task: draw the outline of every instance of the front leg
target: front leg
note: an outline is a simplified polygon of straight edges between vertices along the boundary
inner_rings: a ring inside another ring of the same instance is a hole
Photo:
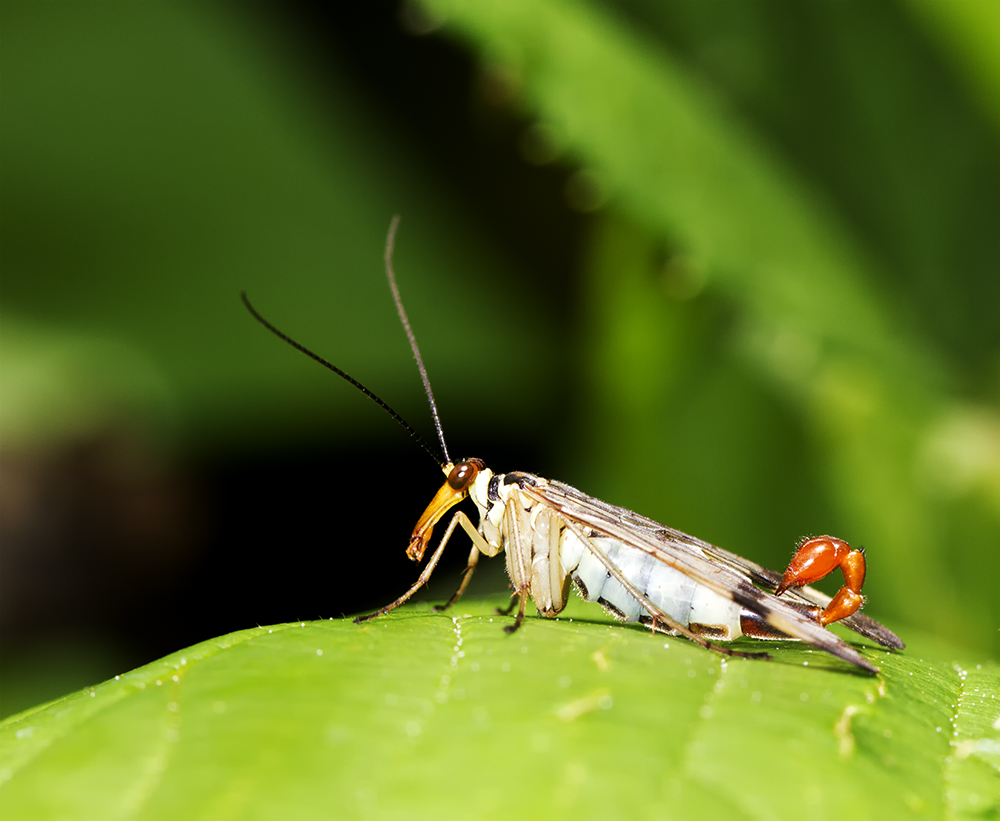
[[[493,549],[481,537],[473,524],[463,512],[458,511],[452,518],[440,542],[417,581],[400,597],[388,605],[368,615],[356,617],[353,623],[360,624],[390,612],[403,604],[428,582],[456,526],[460,524],[473,540],[475,550],[486,552]],[[471,556],[465,578],[456,593],[448,603],[446,607],[454,603],[464,590],[475,567],[475,562]],[[486,555],[493,555],[494,551]]]
[[[462,580],[459,587],[450,599],[443,605],[434,607],[433,612],[443,612],[455,604],[465,591],[477,566],[478,558],[481,553],[491,557],[497,551],[484,539],[470,519],[461,511],[457,511],[450,523],[446,536],[450,534],[456,523],[463,528],[472,541],[473,545]]]
[[[447,602],[443,605],[434,606],[432,610],[436,613],[445,611],[455,604],[464,593],[476,568],[480,551],[479,547],[474,544],[472,548],[462,580],[457,590]]]
[[[845,582],[825,610],[817,614],[816,620],[824,626],[854,614],[865,601],[860,592],[866,575],[866,564],[863,551],[852,549],[847,542],[827,535],[803,540],[789,565],[774,595],[779,596],[787,590],[810,584],[823,578],[838,567],[842,569]]]

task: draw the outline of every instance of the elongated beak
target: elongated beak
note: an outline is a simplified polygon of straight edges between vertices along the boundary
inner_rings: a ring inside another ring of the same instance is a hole
[[[420,562],[432,536],[433,528],[446,512],[465,498],[468,493],[468,489],[456,490],[446,481],[434,497],[419,519],[414,529],[406,552],[410,560]]]

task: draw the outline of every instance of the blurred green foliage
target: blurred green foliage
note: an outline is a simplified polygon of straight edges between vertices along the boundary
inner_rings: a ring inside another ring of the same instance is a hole
[[[387,436],[385,419],[311,363],[297,360],[247,320],[235,296],[244,287],[266,315],[376,389],[411,417],[424,418],[418,383],[381,276],[381,247],[391,213],[403,213],[396,270],[450,429],[495,428],[548,443],[551,465],[494,464],[495,469],[535,469],[764,562],[782,566],[797,536],[828,531],[870,548],[869,612],[896,625],[912,624],[985,653],[1000,650],[1000,415],[1000,158],[996,7],[983,2],[882,4],[725,2],[431,2],[399,12],[409,29],[468,50],[479,68],[471,106],[448,116],[516,123],[525,161],[551,165],[566,176],[566,205],[588,214],[573,282],[526,277],[490,224],[493,192],[445,185],[346,62],[333,48],[321,71],[289,31],[246,5],[4,3],[0,8],[2,307],[0,409],[5,449],[53,446],[78,406],[109,423],[135,414],[182,450],[252,450],[268,443]],[[564,217],[531,212],[546,227]]]
[[[267,27],[267,15],[233,5],[37,4],[12,2],[2,5],[3,20],[2,219],[4,316],[133,347],[153,376],[169,386],[182,441],[204,447],[247,448],[255,439],[324,434],[339,411],[349,419],[342,431],[383,424],[364,402],[332,386],[328,374],[292,358],[248,320],[237,296],[245,288],[260,307],[305,340],[339,354],[338,362],[375,384],[412,383],[419,387],[384,285],[381,250],[391,214],[405,214],[397,259],[411,312],[444,317],[459,315],[471,301],[489,301],[515,329],[530,317],[506,304],[503,289],[489,284],[505,278],[500,253],[485,254],[460,206],[448,200],[344,77],[311,78],[285,27]],[[446,344],[434,357],[434,371],[472,373],[472,387],[481,392],[498,380],[500,390],[526,378],[510,371],[477,380],[474,350]],[[4,435],[15,442],[26,419],[16,413],[17,385],[5,386]],[[68,384],[63,404],[76,402],[75,388]],[[4,335],[21,327],[4,321]],[[434,287],[416,287],[433,276]],[[92,374],[106,368],[97,358]]]

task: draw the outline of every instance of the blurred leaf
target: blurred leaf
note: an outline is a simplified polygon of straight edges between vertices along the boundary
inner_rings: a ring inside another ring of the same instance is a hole
[[[927,33],[941,42],[950,58],[970,79],[969,85],[980,99],[984,112],[994,120],[994,125],[1000,128],[1000,6],[990,0],[956,0],[946,3],[939,3],[932,0],[907,0],[916,17],[924,21]]]
[[[0,724],[4,814],[22,819],[330,817],[510,817],[512,796],[533,815],[661,817],[665,811],[699,817],[720,813],[732,818],[875,818],[992,812],[1000,805],[996,718],[1000,672],[993,664],[966,669],[926,654],[867,651],[883,669],[878,678],[855,674],[836,660],[795,645],[776,646],[772,663],[724,659],[679,639],[653,638],[644,630],[608,624],[579,602],[558,622],[532,619],[513,637],[500,631],[504,619],[489,615],[500,599],[465,602],[453,616],[429,614],[424,606],[408,608],[360,628],[345,619],[257,628],[214,639]]]
[[[195,442],[216,447],[275,437],[334,436],[349,426],[330,423],[348,417],[355,432],[384,423],[366,404],[333,384],[328,374],[276,342],[252,322],[238,300],[245,288],[266,317],[374,386],[405,384],[416,407],[422,394],[385,283],[381,254],[391,215],[403,214],[396,265],[405,299],[442,394],[455,371],[470,374],[462,397],[513,384],[531,386],[541,370],[529,362],[516,374],[485,374],[472,347],[453,344],[452,330],[441,318],[464,314],[467,304],[494,304],[505,328],[515,331],[532,316],[532,304],[515,306],[503,285],[511,265],[500,248],[491,250],[402,138],[368,104],[344,73],[333,70],[322,84],[285,29],[262,8],[154,3],[139,6],[7,3],[0,8],[5,47],[0,51],[4,115],[0,124],[0,241],[4,250],[3,306],[23,318],[73,334],[96,335],[137,352],[158,373],[173,397],[182,433]],[[495,317],[479,316],[482,332],[498,329]]]
[[[23,449],[48,445],[99,432],[111,420],[119,424],[158,421],[163,428],[170,421],[172,398],[161,374],[136,350],[118,340],[101,338],[98,334],[74,333],[23,321],[5,314],[0,325],[0,417],[6,450]]]

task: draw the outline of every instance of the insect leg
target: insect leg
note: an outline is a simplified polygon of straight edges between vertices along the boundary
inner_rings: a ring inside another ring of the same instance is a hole
[[[517,603],[519,594],[516,590],[511,593],[511,600],[509,605],[504,608],[495,608],[496,614],[504,616],[510,615]]]
[[[358,624],[376,618],[393,610],[403,604],[422,587],[426,584],[433,572],[457,524],[462,524],[463,528],[468,532],[474,533],[481,539],[473,524],[462,511],[458,511],[452,518],[441,540],[418,579],[403,595],[388,605],[368,615],[355,618],[353,623]],[[464,582],[459,591],[459,595],[464,588]],[[478,544],[474,538],[474,542],[478,551]]]
[[[860,592],[865,578],[866,565],[863,551],[851,549],[847,542],[828,536],[820,536],[803,541],[785,572],[781,582],[774,595],[780,595],[787,590],[803,586],[823,578],[839,566],[843,572],[845,583],[823,612],[816,616],[816,621],[825,626],[854,614],[865,601]]]
[[[480,554],[493,558],[501,549],[492,545],[482,536],[469,518],[463,512],[457,511],[453,518],[446,535],[450,535],[451,529],[456,521],[460,524],[472,541],[473,545],[460,586],[450,599],[443,605],[433,607],[433,612],[442,612],[451,607],[464,593],[476,568]]]
[[[519,592],[518,594],[519,604],[518,611],[513,624],[507,625],[503,627],[504,633],[513,633],[519,628],[524,619],[527,596],[525,592]]]
[[[703,647],[731,657],[762,659],[768,660],[772,657],[766,652],[750,652],[738,651],[715,643],[678,622],[660,608],[655,605],[628,579],[620,571],[601,549],[597,547],[581,528],[575,523],[564,518],[565,524],[605,566],[611,576],[617,580],[633,598],[637,600],[650,616],[652,629],[654,634],[661,625],[665,625]]]
[[[531,549],[530,533],[522,534],[519,515],[521,511],[520,494],[514,490],[507,501],[503,518],[504,542],[507,553],[509,574],[518,600],[518,611],[513,624],[504,626],[504,632],[511,633],[519,628],[524,618],[526,603],[529,594],[531,581],[530,564],[530,553],[526,558],[525,551]],[[513,599],[507,613],[513,608]]]
[[[463,578],[458,588],[451,598],[443,605],[433,607],[433,612],[442,612],[453,606],[463,594],[477,566],[478,558],[481,553],[479,546],[474,544],[470,553],[466,569],[463,573]]]

